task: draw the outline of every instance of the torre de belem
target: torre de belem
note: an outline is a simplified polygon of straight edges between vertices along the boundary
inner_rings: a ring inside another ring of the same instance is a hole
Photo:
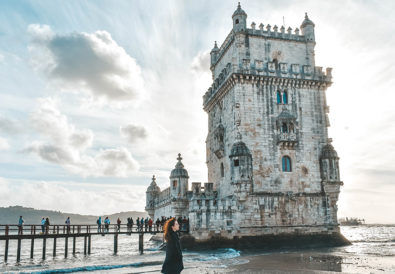
[[[338,245],[348,243],[340,233],[337,217],[337,202],[342,182],[339,175],[339,158],[328,137],[329,117],[329,107],[326,102],[326,90],[332,83],[331,67],[324,70],[315,64],[315,26],[306,13],[300,28],[295,29],[261,24],[257,27],[255,23],[251,22],[251,28],[247,28],[247,14],[239,4],[232,16],[233,27],[220,48],[216,43],[210,53],[213,83],[203,97],[203,106],[208,115],[208,133],[206,141],[206,152],[209,183],[192,183],[189,191],[189,177],[179,153],[176,165],[170,175],[170,187],[162,191],[157,185],[154,176],[146,194],[146,212],[155,220],[164,216],[188,216],[190,221],[190,232],[188,237],[194,243],[219,243],[223,246],[234,245],[244,239],[249,242],[270,244],[297,242],[301,239],[307,242],[321,241],[329,245]]]

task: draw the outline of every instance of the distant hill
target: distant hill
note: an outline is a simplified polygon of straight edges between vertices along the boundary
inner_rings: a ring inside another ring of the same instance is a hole
[[[72,224],[96,224],[96,221],[99,216],[89,215],[83,215],[68,213],[63,213],[59,211],[43,210],[38,210],[33,208],[29,208],[20,206],[12,206],[8,207],[0,207],[0,224],[17,224],[20,215],[24,218],[25,224],[40,224],[42,217],[49,217],[51,224],[64,224],[65,221],[69,216]],[[134,221],[138,217],[146,217],[149,215],[145,212],[130,211],[126,212],[115,213],[110,215],[102,215],[102,219],[107,216],[110,218],[111,223],[116,223],[118,216],[125,225],[128,217],[133,217]]]

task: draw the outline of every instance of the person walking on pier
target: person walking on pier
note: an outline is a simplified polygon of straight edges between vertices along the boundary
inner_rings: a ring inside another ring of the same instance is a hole
[[[184,269],[183,262],[183,258],[180,244],[179,239],[177,232],[179,229],[179,225],[176,218],[171,218],[165,223],[164,228],[164,237],[166,241],[166,255],[165,260],[162,267],[161,273],[170,274],[179,274]]]
[[[23,227],[24,221],[21,215],[18,222],[18,235],[22,235],[23,233]]]
[[[97,220],[97,232],[100,233],[101,233],[101,226],[102,222],[101,217],[100,215],[99,218]]]
[[[44,234],[45,230],[45,221],[46,223],[44,216],[41,221],[41,226],[42,234]]]
[[[71,224],[70,217],[68,217],[65,222],[66,226],[67,234],[71,233],[70,232],[70,226]]]

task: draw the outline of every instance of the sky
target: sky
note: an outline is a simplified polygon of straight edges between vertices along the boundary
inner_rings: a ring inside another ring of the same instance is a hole
[[[221,44],[233,26],[231,16],[237,5],[235,1],[140,1],[56,0],[24,1],[2,0],[0,7],[0,207],[16,205],[74,213],[99,215],[131,210],[144,211],[146,189],[155,174],[159,186],[163,189],[169,185],[169,176],[176,163],[177,154],[181,153],[190,177],[190,182],[207,182],[205,143],[207,132],[207,116],[202,107],[202,97],[212,83],[209,67],[209,53],[215,41]],[[247,24],[256,23],[300,27],[306,11],[315,25],[316,45],[315,50],[316,66],[333,67],[333,85],[327,91],[330,124],[329,135],[340,157],[340,172],[343,183],[338,204],[338,217],[363,217],[367,223],[395,223],[395,181],[395,94],[393,90],[395,79],[395,3],[391,0],[277,1],[244,0],[240,3],[248,15]]]

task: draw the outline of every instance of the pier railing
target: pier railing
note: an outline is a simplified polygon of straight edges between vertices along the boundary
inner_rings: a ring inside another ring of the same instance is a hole
[[[154,225],[152,227],[138,226],[135,223],[132,227],[126,224],[110,224],[107,226],[103,224],[99,225],[76,224],[68,225],[57,225],[59,224],[51,225],[33,225],[31,224],[20,226],[13,224],[7,224],[5,225],[0,225],[0,239],[2,239],[2,236],[29,235],[49,235],[72,234],[78,234],[87,233],[91,234],[116,233],[138,233],[142,232],[157,233],[162,233],[162,226],[158,226]],[[184,232],[187,230],[183,228]]]
[[[42,259],[46,260],[46,242],[48,238],[53,239],[53,257],[56,257],[57,239],[62,238],[64,239],[64,257],[67,258],[68,254],[68,241],[70,237],[73,240],[72,247],[73,256],[76,254],[76,238],[80,237],[84,237],[84,255],[91,255],[91,235],[113,235],[114,239],[114,254],[117,254],[118,250],[118,235],[123,234],[130,235],[135,234],[139,234],[139,251],[142,255],[144,251],[144,234],[152,234],[163,233],[162,226],[153,225],[153,226],[138,226],[135,224],[132,226],[125,224],[92,225],[88,224],[58,225],[34,225],[32,224],[20,226],[13,224],[7,224],[5,225],[0,225],[0,239],[5,241],[4,263],[8,261],[9,243],[10,240],[17,240],[17,252],[16,261],[20,263],[21,253],[21,240],[31,240],[30,251],[30,259],[33,259],[34,255],[34,246],[35,240],[42,239],[43,243],[42,248]],[[185,233],[189,232],[186,225],[184,223],[180,232]]]

